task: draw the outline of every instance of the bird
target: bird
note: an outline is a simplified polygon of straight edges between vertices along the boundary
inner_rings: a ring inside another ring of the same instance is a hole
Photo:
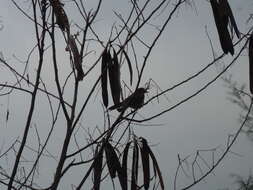
[[[120,112],[124,110],[125,109],[129,108],[138,109],[142,107],[144,103],[145,93],[147,93],[147,89],[143,88],[138,88],[129,96],[121,102],[112,106],[107,109],[111,110],[115,110],[116,109]]]

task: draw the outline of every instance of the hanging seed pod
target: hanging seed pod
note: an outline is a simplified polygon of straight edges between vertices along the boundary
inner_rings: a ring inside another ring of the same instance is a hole
[[[226,55],[229,51],[232,56],[234,53],[234,49],[232,41],[227,27],[228,23],[228,18],[227,14],[224,14],[222,8],[218,2],[216,1],[218,0],[210,0],[211,5],[214,17],[215,22],[219,37],[221,46],[223,50],[223,51]]]
[[[133,77],[133,72],[130,59],[129,58],[127,54],[123,48],[122,50],[124,55],[126,59],[128,65],[130,76],[130,85],[132,85]]]
[[[164,184],[161,172],[157,161],[155,157],[155,156],[150,148],[147,143],[146,139],[142,138],[142,143],[144,143],[147,151],[150,156],[151,159],[153,163],[154,171],[155,175],[157,172],[159,179],[160,185],[162,190],[164,190]]]
[[[149,154],[147,142],[146,140],[142,138],[141,141],[142,143],[142,147],[140,147],[141,156],[142,160],[143,174],[143,178],[144,186],[145,190],[148,190],[149,189],[150,181],[150,171]]]
[[[82,62],[81,64],[82,60],[81,55],[79,53],[74,37],[71,35],[70,35],[68,40],[68,44],[72,53],[74,59],[73,63],[74,61],[74,66],[77,71],[77,79],[78,81],[83,80],[84,74],[82,67]]]
[[[9,118],[9,113],[10,115],[9,109],[7,109],[6,114],[6,124],[8,122]]]
[[[114,149],[110,143],[108,142],[106,142],[105,147],[106,159],[109,172],[110,175],[112,179],[116,177],[116,172],[118,173],[118,177],[122,188],[122,190],[128,190],[123,188],[126,186],[123,184],[125,184],[124,180],[125,180],[121,166],[117,155]]]
[[[65,31],[69,33],[69,23],[68,18],[63,8],[63,4],[59,1],[61,0],[50,0],[50,2],[53,8],[53,12],[54,12],[56,18],[56,22],[62,31]]]
[[[232,30],[233,28],[238,38],[240,38],[240,33],[237,26],[232,10],[227,0],[220,0],[221,14],[227,14],[225,15],[229,18],[232,28]]]
[[[123,152],[122,165],[122,169],[123,181],[122,190],[127,190],[128,183],[127,180],[128,179],[127,176],[127,161],[129,149],[131,142],[127,143],[127,144]]]
[[[118,104],[120,101],[121,88],[120,79],[120,66],[117,57],[117,55],[114,49],[113,50],[113,54],[114,52],[113,59],[110,60],[108,64],[109,72],[109,77],[111,89],[112,96],[114,104]]]
[[[99,190],[100,188],[101,178],[102,170],[103,154],[103,145],[99,151],[98,147],[95,154],[96,157],[94,161],[94,190]]]
[[[132,169],[131,184],[131,190],[137,190],[138,174],[138,168],[139,152],[137,142],[134,142],[133,154],[132,163]]]
[[[109,57],[108,52],[107,54],[107,49],[105,49],[102,55],[101,72],[101,81],[102,95],[103,103],[106,108],[108,105],[108,98],[107,81],[107,76],[108,70],[107,72],[108,67],[108,63],[110,58]]]
[[[46,18],[45,17],[47,8],[48,2],[47,4],[47,0],[42,0],[41,3],[41,9],[42,17]]]
[[[108,142],[106,142],[105,147],[106,159],[108,168],[111,178],[115,178],[116,176],[116,170],[119,173],[121,173],[121,166],[117,155],[114,149],[110,143]]]
[[[26,74],[27,80],[27,85],[30,86],[29,74],[28,73]]]
[[[249,58],[249,77],[250,91],[252,95],[253,93],[253,32],[250,36],[249,43],[249,50],[248,54]]]

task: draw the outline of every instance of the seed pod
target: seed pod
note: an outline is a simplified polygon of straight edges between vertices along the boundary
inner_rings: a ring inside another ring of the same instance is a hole
[[[227,27],[228,23],[228,15],[224,13],[217,0],[210,0],[211,5],[214,17],[215,22],[219,37],[221,46],[223,50],[223,51],[226,55],[229,51],[232,56],[234,53],[234,49],[232,41]]]
[[[150,154],[151,161],[152,159],[154,169],[154,173],[157,173],[159,178],[160,185],[162,190],[164,190],[164,184],[161,172],[159,166],[155,157],[155,156],[150,148],[147,143],[146,139],[142,138],[142,143],[144,143],[146,147],[146,151],[147,149],[149,156]]]
[[[249,43],[249,50],[248,54],[249,58],[249,77],[250,91],[252,95],[253,93],[253,32],[250,36]]]
[[[26,74],[27,80],[27,85],[30,86],[29,74],[28,73]]]
[[[124,55],[126,59],[128,65],[130,76],[130,83],[132,86],[133,76],[133,72],[130,59],[129,58],[127,54],[123,48],[122,50]]]
[[[103,102],[105,107],[109,106],[108,105],[108,98],[107,81],[107,73],[109,58],[107,51],[107,49],[105,49],[102,55],[101,72],[101,80],[102,96]]]
[[[7,109],[6,116],[6,124],[8,122],[9,118],[9,113],[10,115],[9,109]]]
[[[146,140],[142,138],[141,143],[142,141],[142,147],[140,147],[141,156],[142,160],[143,174],[143,178],[144,186],[145,190],[149,189],[150,179],[150,169],[149,158],[149,154],[147,142]]]
[[[103,154],[103,147],[101,147],[101,148],[98,152],[98,147],[95,155],[96,157],[94,161],[94,190],[99,190],[100,188],[101,178],[102,170]]]
[[[53,12],[54,12],[56,18],[56,22],[62,31],[67,31],[69,34],[69,23],[68,18],[63,8],[63,4],[58,0],[50,0],[50,2],[53,8]]]
[[[125,187],[124,183],[125,177],[124,179],[123,171],[120,164],[118,157],[114,149],[110,143],[108,142],[106,142],[105,147],[106,156],[107,164],[109,172],[109,173],[112,179],[116,177],[116,172],[118,173],[118,177],[122,188],[122,190],[128,190],[123,187]]]
[[[131,190],[137,190],[138,174],[138,168],[139,152],[137,142],[134,142],[133,154],[132,165],[132,169],[131,184]]]
[[[127,163],[128,153],[131,142],[127,143],[127,144],[123,152],[122,165],[122,169],[123,181],[122,190],[127,190],[128,183],[127,180]]]
[[[74,60],[74,66],[77,71],[77,79],[78,81],[83,80],[84,74],[82,67],[82,62],[81,64],[82,60],[81,55],[80,55],[76,44],[75,41],[74,37],[71,35],[70,35],[68,40],[68,44],[72,53]]]
[[[119,173],[121,173],[121,166],[117,155],[114,149],[110,143],[108,142],[106,142],[105,147],[106,159],[108,168],[111,178],[115,178],[116,176],[116,170]]]
[[[240,38],[240,33],[237,26],[232,10],[227,0],[220,0],[221,13],[226,14],[226,15],[229,19],[232,27],[232,30],[233,28],[238,38]]]
[[[109,77],[111,89],[112,96],[114,104],[118,104],[120,101],[121,88],[120,79],[120,67],[115,50],[112,51],[114,52],[113,59],[110,60],[108,64],[109,72]]]

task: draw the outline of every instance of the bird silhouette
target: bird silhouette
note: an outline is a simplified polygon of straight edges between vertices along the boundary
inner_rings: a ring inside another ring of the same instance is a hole
[[[138,109],[142,107],[144,103],[145,92],[146,94],[147,90],[144,88],[138,88],[138,89],[124,100],[121,102],[110,107],[109,106],[109,110],[113,110],[116,109],[120,112],[124,110],[125,109],[129,108],[129,107],[134,109]]]

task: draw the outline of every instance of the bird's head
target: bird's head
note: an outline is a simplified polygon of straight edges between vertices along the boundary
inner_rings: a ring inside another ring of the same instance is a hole
[[[139,88],[137,89],[138,93],[143,94],[148,92],[146,88]]]

